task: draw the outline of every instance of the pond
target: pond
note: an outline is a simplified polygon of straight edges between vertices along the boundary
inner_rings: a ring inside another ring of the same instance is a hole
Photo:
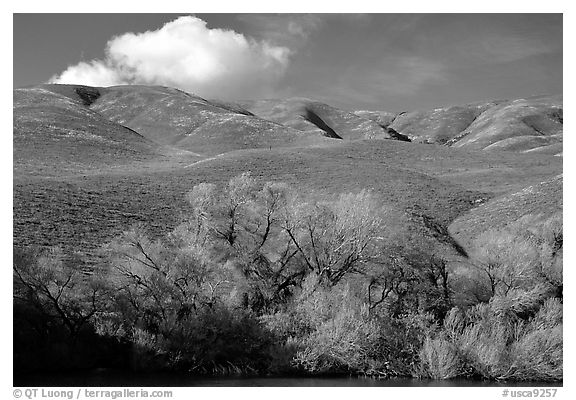
[[[208,378],[168,373],[134,373],[123,371],[105,369],[75,372],[14,374],[14,387],[45,387],[56,386],[67,387],[71,386],[90,387],[206,387],[351,387],[476,387],[503,386],[510,387],[514,386],[531,387],[541,386],[545,387],[562,386],[562,383],[536,382],[501,382],[459,379],[449,380],[439,380],[404,378],[384,379],[375,379],[359,377],[312,377],[290,376],[268,377],[212,377]]]

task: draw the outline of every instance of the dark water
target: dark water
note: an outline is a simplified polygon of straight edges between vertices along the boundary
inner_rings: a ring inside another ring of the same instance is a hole
[[[178,374],[162,373],[128,373],[124,371],[102,370],[68,373],[54,373],[14,374],[14,387],[43,387],[58,386],[67,387],[71,386],[88,387],[231,387],[239,386],[246,387],[390,387],[485,387],[503,386],[508,387],[516,386],[529,387],[541,386],[545,387],[562,386],[562,383],[532,382],[500,382],[458,379],[450,380],[436,380],[403,378],[389,379],[379,379],[348,377],[252,377],[247,378],[231,377],[201,378]]]

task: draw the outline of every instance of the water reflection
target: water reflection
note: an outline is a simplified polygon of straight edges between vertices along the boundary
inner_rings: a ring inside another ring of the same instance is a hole
[[[324,377],[320,378],[300,377],[281,377],[239,378],[232,377],[216,378],[199,378],[181,374],[163,373],[128,373],[124,371],[106,370],[89,371],[69,373],[15,374],[14,379],[14,386],[21,387],[79,386],[96,387],[152,387],[156,386],[173,387],[314,387],[479,387],[502,386],[511,387],[516,386],[529,387],[546,386],[544,387],[562,386],[562,383],[553,384],[546,382],[499,382],[461,379],[447,380],[437,380],[401,378],[395,379],[379,379],[348,377]]]

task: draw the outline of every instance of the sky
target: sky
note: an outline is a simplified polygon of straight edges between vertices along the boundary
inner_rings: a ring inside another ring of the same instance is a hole
[[[363,109],[401,112],[488,100],[521,98],[535,95],[563,93],[562,48],[563,20],[560,14],[188,14],[14,14],[13,56],[13,85],[19,87],[47,82],[109,86],[119,84],[144,84],[172,86],[210,99],[233,100],[271,98],[306,97],[349,110]]]

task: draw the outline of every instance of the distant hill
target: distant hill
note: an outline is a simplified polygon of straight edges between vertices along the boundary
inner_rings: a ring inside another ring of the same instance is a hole
[[[526,99],[519,99],[498,104],[489,108],[477,117],[470,126],[456,137],[450,140],[449,144],[454,147],[467,147],[476,149],[495,150],[503,150],[523,152],[539,149],[548,146],[562,144],[563,122],[562,96],[553,97],[541,97]]]
[[[392,129],[416,142],[439,144],[455,147],[467,147],[480,150],[501,150],[519,152],[536,152],[562,156],[563,108],[562,96],[539,96],[526,99],[505,100],[444,107],[431,110],[396,113],[371,111],[357,111],[356,115],[371,119],[388,129]]]
[[[43,175],[59,174],[65,171],[76,173],[83,170],[147,161],[165,154],[158,144],[149,140],[133,130],[105,118],[98,113],[86,107],[79,98],[48,90],[43,87],[33,87],[13,90],[13,114],[14,130],[13,134],[14,174],[37,172]]]
[[[42,85],[37,88],[58,94],[97,112],[104,118],[124,126],[159,144],[193,152],[206,157],[241,149],[321,145],[332,139],[352,140],[381,138],[411,141],[477,149],[522,152],[533,152],[562,156],[563,112],[562,96],[539,96],[526,99],[502,100],[444,107],[431,110],[396,113],[384,111],[364,111],[348,112],[317,101],[300,98],[277,100],[248,100],[237,103],[209,100],[169,87],[129,85],[104,88],[93,88],[70,85]]]
[[[390,138],[389,134],[373,121],[350,112],[338,109],[323,103],[303,98],[292,98],[284,100],[264,100],[239,102],[240,105],[254,114],[264,118],[304,132],[316,133],[327,137],[350,140],[357,139],[382,138]]]
[[[323,142],[321,135],[311,136],[294,129],[257,117],[235,105],[221,102],[212,102],[176,89],[161,87],[135,86],[117,86],[100,90],[101,96],[91,105],[91,109],[112,120],[134,129],[146,137],[159,143],[209,156],[246,148],[263,148],[313,144]]]

